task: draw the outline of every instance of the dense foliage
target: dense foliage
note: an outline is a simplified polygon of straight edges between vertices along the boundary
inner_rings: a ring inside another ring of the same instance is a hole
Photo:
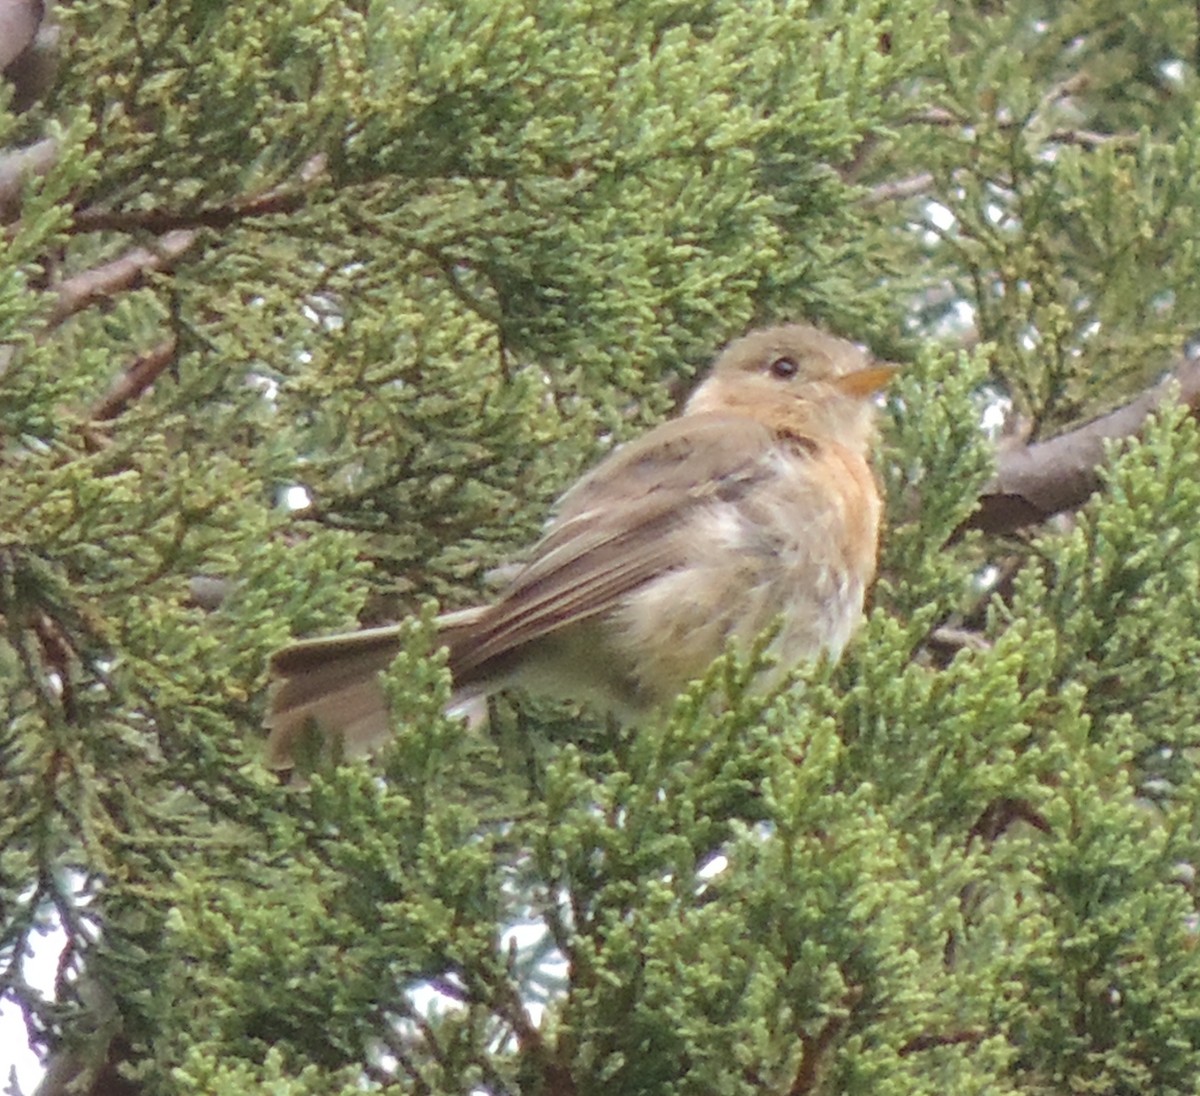
[[[1200,968],[1196,908],[1200,627],[1200,435],[1187,411],[1165,406],[1142,438],[1113,448],[1101,492],[1081,511],[1004,538],[960,533],[994,461],[984,413],[1006,410],[1003,445],[1054,436],[1134,395],[1181,358],[1200,312],[1200,143],[1196,9],[1175,0],[982,3],[497,0],[247,3],[61,0],[56,76],[32,107],[0,90],[0,162],[36,145],[53,153],[16,187],[0,166],[0,991],[54,1062],[53,1084],[116,1076],[144,1093],[452,1093],[1129,1094],[1193,1092],[1200,1069]],[[502,696],[484,730],[447,720],[431,614],[485,597],[495,568],[534,537],[552,499],[591,459],[671,412],[718,345],[758,323],[803,317],[907,363],[889,397],[878,463],[890,521],[868,623],[840,665],[811,667],[774,697],[748,692],[754,652],[726,657],[657,724],[617,729],[597,712]],[[283,788],[259,761],[267,654],[290,636],[412,616],[411,637],[389,676],[398,734],[384,756]],[[67,934],[52,1001],[25,980],[48,926]]]

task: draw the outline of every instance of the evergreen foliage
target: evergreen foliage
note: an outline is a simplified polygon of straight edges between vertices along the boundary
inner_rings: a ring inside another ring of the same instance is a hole
[[[1195,739],[1200,713],[1200,432],[1187,410],[1164,405],[1142,438],[1111,447],[1102,491],[1078,514],[1006,539],[959,533],[993,467],[984,410],[1001,403],[1020,437],[1050,437],[1135,395],[1185,351],[1200,312],[1200,127],[1196,8],[1172,0],[1033,3],[423,0],[251,2],[59,0],[60,69],[44,99],[21,113],[0,83],[0,151],[52,138],[58,154],[0,208],[0,996],[22,1009],[34,1045],[72,1063],[84,1091],[107,1060],[137,1092],[725,1094],[1184,1094],[1200,1075],[1200,970],[1195,883],[1200,841]],[[594,458],[670,413],[718,346],[755,323],[812,319],[906,363],[889,397],[878,463],[890,516],[870,615],[841,663],[808,667],[772,697],[747,689],[762,652],[731,652],[652,725],[617,729],[586,709],[501,696],[483,730],[444,717],[449,682],[433,644],[432,614],[486,598],[492,570],[534,538],[554,496]],[[291,637],[408,616],[413,625],[389,677],[397,735],[381,759],[315,772],[306,788],[281,787],[259,760],[267,654]],[[52,1000],[28,985],[29,954],[53,924],[68,936]],[[933,634],[948,624],[976,638],[948,655]]]

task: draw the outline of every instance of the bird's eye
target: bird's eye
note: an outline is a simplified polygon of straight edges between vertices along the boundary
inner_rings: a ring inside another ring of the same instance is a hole
[[[789,379],[797,374],[799,368],[797,363],[792,357],[782,356],[772,360],[769,366],[769,371],[774,377],[782,379]]]

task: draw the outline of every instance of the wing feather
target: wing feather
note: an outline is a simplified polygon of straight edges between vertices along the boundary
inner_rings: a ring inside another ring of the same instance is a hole
[[[514,654],[519,648],[563,628],[609,613],[632,591],[683,562],[679,544],[674,541],[700,507],[744,493],[773,472],[771,456],[779,441],[768,427],[743,415],[695,414],[665,424],[639,440],[617,451],[562,497],[558,513],[527,564],[496,603],[465,626],[445,632],[456,682],[462,683],[487,675],[487,666]]]

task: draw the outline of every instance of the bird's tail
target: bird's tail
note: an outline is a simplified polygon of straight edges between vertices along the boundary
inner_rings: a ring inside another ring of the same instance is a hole
[[[266,746],[266,763],[276,769],[292,769],[298,762],[315,761],[334,740],[341,755],[352,755],[368,751],[388,734],[388,712],[379,673],[396,657],[400,646],[399,628],[392,626],[305,640],[275,651],[268,664],[272,680],[266,724],[270,731]]]
[[[401,627],[386,626],[300,641],[274,652],[269,663],[271,685],[266,723],[269,730],[264,761],[274,769],[311,768],[322,756],[351,757],[368,753],[386,741],[391,732],[387,703],[380,675],[400,652]],[[455,691],[447,712],[476,717],[480,687]],[[439,616],[438,628],[454,632],[471,623],[481,612],[476,608]]]

